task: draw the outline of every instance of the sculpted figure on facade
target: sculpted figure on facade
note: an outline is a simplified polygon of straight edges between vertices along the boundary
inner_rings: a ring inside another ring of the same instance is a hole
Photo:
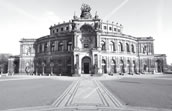
[[[84,3],[81,7],[81,13],[80,17],[84,19],[91,19],[92,17],[91,12],[90,14],[91,8],[89,5],[85,4]]]

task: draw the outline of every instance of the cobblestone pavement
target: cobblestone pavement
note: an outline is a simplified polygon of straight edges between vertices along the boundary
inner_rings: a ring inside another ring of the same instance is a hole
[[[81,77],[70,85],[61,96],[54,101],[52,105],[46,106],[29,107],[13,109],[5,110],[8,111],[163,111],[169,111],[171,110],[165,109],[150,108],[144,107],[134,107],[126,106],[116,97],[109,92],[99,81],[99,80],[93,77],[88,76],[84,76],[82,77]]]

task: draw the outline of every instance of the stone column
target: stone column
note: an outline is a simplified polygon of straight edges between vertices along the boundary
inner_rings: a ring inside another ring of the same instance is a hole
[[[97,41],[96,46],[98,50],[101,50],[101,46],[100,43],[101,45],[100,37],[100,33],[98,32],[96,32],[96,43]]]
[[[116,72],[119,73],[120,73],[120,65],[119,58],[117,57],[115,57],[116,63]]]
[[[152,42],[152,48],[151,46],[152,52],[153,55],[154,53],[154,46]]]
[[[93,68],[94,70],[94,74],[97,74],[98,72],[98,55],[96,56],[94,55],[93,59],[94,57],[93,61],[94,60],[93,66],[94,64]]]
[[[45,63],[42,63],[42,75],[45,75]]]
[[[38,74],[38,68],[39,64],[37,62],[36,64],[36,68],[35,66],[36,74],[37,76]]]
[[[78,71],[80,75],[81,73],[82,65],[81,67],[82,63],[82,59],[80,55],[79,58],[78,64],[79,66]]]
[[[59,41],[55,41],[55,51],[58,50],[58,45]]]
[[[102,68],[101,63],[102,65],[102,59],[101,55],[98,55],[98,73],[101,74],[102,72]]]
[[[110,71],[111,67],[110,69],[111,64],[110,57],[107,57],[107,73],[108,73],[112,72]]]
[[[44,51],[44,44],[40,44],[42,45],[42,54]]]
[[[48,48],[47,46],[47,51],[50,55],[51,53],[51,44],[49,40],[47,43]]]
[[[108,53],[109,51],[109,41],[106,37],[105,42],[105,48]]]
[[[127,60],[124,56],[123,60],[124,64],[124,71],[125,69],[124,73],[127,73],[127,68],[128,70],[127,63],[128,65]]]
[[[20,56],[22,56],[24,51],[23,52],[24,49],[22,43],[20,46]]]
[[[79,70],[79,55],[77,54],[75,54],[74,61],[74,66],[75,74],[79,74],[80,73]]]
[[[64,46],[64,51],[67,51],[67,40],[66,40],[63,42]]]
[[[78,35],[79,36],[77,32],[74,32],[74,48],[78,48],[78,41],[77,43],[78,39]]]
[[[23,63],[22,56],[18,59],[20,59],[19,62],[19,73],[23,73],[23,69],[22,71],[23,68],[22,65],[23,67],[22,61]]]
[[[74,62],[75,64],[74,59],[74,55],[72,55],[71,58],[71,74],[74,74]]]
[[[115,39],[114,43],[115,41],[115,51],[116,53],[119,49],[118,48],[118,41]]]

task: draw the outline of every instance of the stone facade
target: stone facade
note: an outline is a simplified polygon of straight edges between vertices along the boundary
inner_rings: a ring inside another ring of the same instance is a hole
[[[54,25],[50,27],[50,35],[31,40],[32,39],[25,39],[21,40],[21,45],[20,62],[19,72],[26,72],[32,70],[36,74],[40,74],[47,75],[51,74],[58,75],[66,75],[71,76],[75,74],[107,74],[128,74],[153,73],[161,73],[165,71],[166,65],[166,54],[154,54],[154,39],[151,37],[134,37],[123,33],[123,25],[116,23],[103,22],[96,13],[93,18],[90,12],[91,8],[87,5],[82,5],[81,9],[81,13],[80,17],[74,16],[72,20],[66,23]]]
[[[20,44],[20,55],[18,56],[11,56],[8,60],[8,71],[10,74],[17,73],[33,73],[34,71],[34,63],[35,51],[33,46],[35,41],[35,39],[21,39]]]
[[[36,40],[34,39],[21,39],[20,44],[21,44],[20,47],[20,53],[19,68],[19,72],[22,73],[26,73],[24,72],[29,73],[33,73],[34,71],[34,58],[35,56],[34,43]]]

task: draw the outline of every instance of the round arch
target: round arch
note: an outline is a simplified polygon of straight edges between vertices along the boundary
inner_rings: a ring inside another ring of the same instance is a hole
[[[94,34],[93,33],[95,34],[95,32],[92,26],[88,24],[85,24],[80,27],[80,32],[81,30],[82,34],[92,34],[90,33]]]
[[[85,74],[89,74],[91,71],[91,58],[87,56],[86,56],[82,58],[82,73]]]
[[[82,36],[81,41],[83,45],[82,44],[82,48],[88,49],[89,48],[95,48],[96,46],[96,34],[94,29],[91,25],[87,24],[83,24],[85,25],[82,25],[80,29],[81,33]]]
[[[107,73],[107,64],[105,59],[102,59],[102,73]]]
[[[124,62],[121,58],[120,63],[120,71],[121,73],[125,73],[124,64]]]
[[[111,64],[111,72],[113,73],[117,73],[116,66],[116,61],[112,59]]]
[[[124,51],[122,42],[119,42],[118,45],[120,53],[121,52],[123,52]]]
[[[156,59],[156,72],[161,73],[159,72],[163,72],[163,65],[162,60],[158,59],[157,61]]]
[[[126,48],[127,52],[130,52],[130,47],[128,43],[126,43]]]
[[[130,60],[127,60],[127,62],[128,74],[131,74],[132,70],[131,72],[131,66],[132,68]]]
[[[133,71],[136,75],[137,73],[137,69],[136,62],[137,61],[133,60]]]
[[[115,51],[115,45],[114,41],[111,41],[109,45],[110,45],[110,51]]]

